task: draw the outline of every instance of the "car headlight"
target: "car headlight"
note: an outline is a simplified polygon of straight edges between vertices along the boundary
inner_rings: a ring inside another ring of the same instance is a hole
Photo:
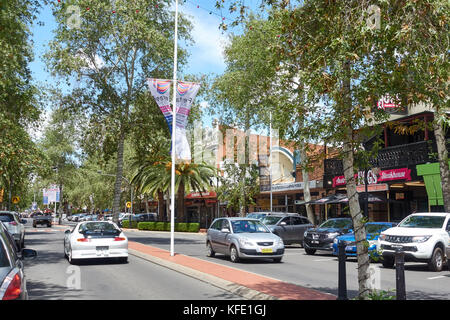
[[[428,236],[418,236],[412,237],[412,242],[422,243],[427,241],[427,240],[431,238],[431,235],[426,235]]]
[[[278,245],[276,246],[280,246],[284,247],[284,243],[282,239],[280,238],[278,239],[276,244]]]
[[[384,241],[386,238],[386,234],[380,234],[379,239],[380,241]]]
[[[327,237],[330,238],[334,238],[340,235],[340,233],[336,232],[335,233],[331,233],[327,234]]]
[[[254,244],[247,238],[239,238],[239,242],[241,246],[242,247],[249,246],[253,246]]]
[[[308,231],[305,231],[304,233],[304,237],[307,237],[308,233]]]

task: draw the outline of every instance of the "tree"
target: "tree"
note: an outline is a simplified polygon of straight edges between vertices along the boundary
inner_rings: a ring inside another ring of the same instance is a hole
[[[174,19],[169,9],[171,1],[159,0],[157,5],[151,4],[144,0],[125,1],[117,0],[113,9],[112,3],[86,0],[75,0],[70,3],[59,3],[55,5],[54,12],[58,25],[55,38],[50,44],[50,50],[46,55],[48,63],[53,72],[68,79],[74,75],[81,84],[66,97],[65,106],[86,110],[90,116],[90,125],[88,141],[95,141],[98,149],[98,141],[106,157],[117,152],[116,175],[113,210],[115,222],[118,218],[123,168],[124,141],[130,131],[133,109],[139,95],[146,90],[146,78],[150,76],[164,78],[171,72],[173,56],[173,29]],[[179,20],[178,36],[189,43],[191,25],[182,15]],[[179,64],[183,66],[186,56],[186,51],[179,49]],[[67,12],[74,13],[67,19]],[[84,12],[77,15],[77,10]],[[96,147],[91,146],[90,151]]]
[[[212,166],[202,163],[193,163],[181,162],[175,164],[175,188],[177,203],[176,207],[177,209],[176,215],[179,222],[185,219],[185,212],[184,200],[185,194],[194,191],[203,192],[211,188],[211,179],[216,176],[216,169]],[[148,193],[154,196],[165,192],[169,192],[171,183],[171,158],[163,155],[156,158],[150,156],[147,161],[138,167],[132,181],[137,185],[139,192]]]

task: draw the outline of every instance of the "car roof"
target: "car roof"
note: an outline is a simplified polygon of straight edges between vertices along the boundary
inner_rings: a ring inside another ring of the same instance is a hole
[[[226,219],[231,221],[248,220],[253,220],[258,221],[260,220],[255,218],[241,217],[222,217],[220,218],[216,218],[219,219]]]
[[[418,213],[410,214],[415,216],[419,215],[423,215],[438,216],[445,216],[450,215],[450,213],[440,212],[421,212],[423,213]]]

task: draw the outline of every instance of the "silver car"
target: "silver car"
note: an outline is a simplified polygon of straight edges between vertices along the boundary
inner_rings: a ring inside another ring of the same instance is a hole
[[[273,233],[262,223],[258,219],[244,218],[219,218],[214,220],[207,232],[206,246],[207,250],[207,256],[212,257],[217,253],[229,255],[232,262],[237,262],[241,259],[248,259],[271,258],[275,262],[281,262],[284,252],[284,244],[282,239]]]
[[[0,211],[0,221],[2,221],[4,225],[7,229],[9,233],[13,236],[19,250],[24,249],[25,230],[25,226],[26,220],[20,219],[18,213],[13,211]]]

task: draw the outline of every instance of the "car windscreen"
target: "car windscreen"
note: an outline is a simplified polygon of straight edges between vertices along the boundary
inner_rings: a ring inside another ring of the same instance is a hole
[[[267,216],[260,220],[266,225],[273,225],[277,224],[277,222],[283,217],[271,216]]]
[[[319,228],[333,228],[342,229],[351,228],[352,226],[352,222],[351,220],[343,219],[331,219],[326,221],[319,226]]]
[[[80,226],[79,229],[79,233],[83,234],[86,236],[104,236],[108,235],[115,236],[120,234],[121,232],[120,230],[116,228],[113,224],[106,222],[88,222],[90,223],[85,223]]]
[[[398,225],[398,227],[415,228],[440,228],[442,227],[445,220],[445,216],[426,216],[418,215],[416,216],[412,216],[408,217]]]
[[[390,226],[392,225],[382,224],[367,224],[365,225],[366,233],[369,234],[378,234],[385,230],[392,227]]]
[[[270,231],[260,222],[256,220],[238,220],[234,221],[231,221],[232,228],[234,233],[270,233]]]
[[[0,221],[5,222],[10,222],[14,221],[14,218],[12,214],[10,214],[0,213]]]

